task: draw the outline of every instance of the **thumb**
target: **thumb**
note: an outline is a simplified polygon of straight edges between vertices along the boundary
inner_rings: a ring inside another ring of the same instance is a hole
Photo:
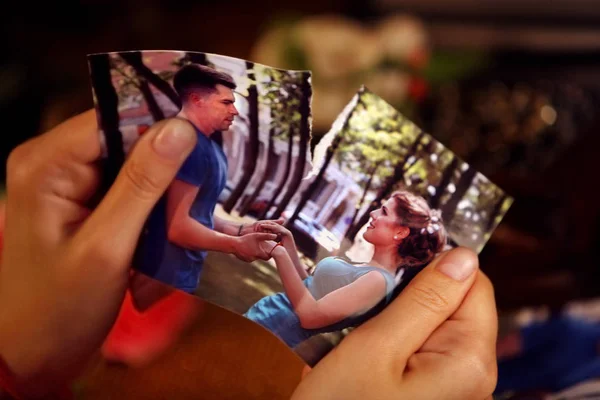
[[[195,131],[189,122],[177,118],[157,123],[139,139],[128,157],[115,181],[104,198],[76,235],[89,243],[100,242],[111,253],[121,250],[132,253],[144,223],[153,207],[173,180],[179,168],[195,146],[197,139]]]
[[[397,393],[399,389],[398,383],[405,372],[407,361],[425,342],[431,335],[460,305],[475,280],[478,263],[476,254],[464,248],[457,248],[441,255],[420,272],[394,301],[379,314],[354,330],[332,351],[318,363],[315,367],[301,382],[294,394],[294,399],[374,398],[373,386],[377,386],[382,398],[392,398],[383,394]],[[373,379],[361,379],[365,377],[377,377]],[[315,398],[314,393],[320,393]]]
[[[456,311],[474,282],[476,276],[475,272],[478,267],[478,259],[475,253],[465,248],[456,248],[441,255],[432,262],[418,274],[395,300],[375,318],[365,324],[366,330],[382,333],[386,331],[395,333],[383,338],[384,345],[391,351],[396,352],[394,359],[405,361],[417,351],[437,328]]]

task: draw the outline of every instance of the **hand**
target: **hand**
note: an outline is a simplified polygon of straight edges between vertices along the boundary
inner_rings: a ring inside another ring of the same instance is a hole
[[[293,236],[291,232],[286,228],[280,224],[270,221],[259,221],[256,228],[258,232],[265,232],[277,234],[278,237],[276,241],[281,241],[286,238],[293,240]]]
[[[417,275],[398,297],[381,313],[353,331],[305,376],[294,394],[293,399],[475,399],[489,398],[495,388],[497,377],[495,346],[497,331],[497,316],[492,285],[484,274],[476,270],[478,263],[476,255],[469,250],[458,248],[443,254]],[[442,273],[444,266],[463,275],[464,280],[455,280]],[[470,267],[473,271],[464,278]]]
[[[261,225],[260,224],[265,222],[274,223],[280,225],[284,224],[284,218],[280,218],[276,220],[263,220],[257,221],[251,224],[244,224],[240,232],[240,236],[246,235],[251,233],[260,232],[262,232],[257,228]]]
[[[80,372],[92,353],[99,348],[115,320],[127,286],[131,260],[142,227],[151,210],[170,183],[197,141],[194,129],[188,122],[177,120],[159,122],[139,140],[109,191],[93,212],[86,206],[98,188],[100,173],[95,164],[101,155],[95,112],[91,111],[71,119],[47,133],[25,143],[13,151],[8,159],[6,221],[0,278],[0,352],[28,397],[43,395]]]
[[[242,237],[236,238],[237,240],[235,246],[234,254],[241,260],[247,262],[251,262],[257,259],[267,260],[270,258],[269,253],[266,249],[268,247],[263,243],[266,241],[273,241],[276,239],[277,235],[269,233],[253,233],[245,235]]]

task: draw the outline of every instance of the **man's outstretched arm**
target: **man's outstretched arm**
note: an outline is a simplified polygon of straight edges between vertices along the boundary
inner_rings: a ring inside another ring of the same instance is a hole
[[[214,216],[214,230],[230,236],[241,236],[241,228],[243,228],[243,224],[238,222],[231,221],[221,218],[217,216]]]
[[[251,238],[242,238],[213,230],[196,221],[189,215],[192,204],[200,188],[176,178],[169,187],[167,197],[167,219],[168,223],[167,230],[168,240],[182,247],[193,249],[209,250],[235,254],[244,258],[248,256],[260,257],[256,241],[267,240],[273,240],[277,235],[262,233],[253,234]]]
[[[236,222],[214,216],[214,229],[219,232],[229,235],[236,236],[241,236],[256,232],[257,225],[262,222],[272,222],[281,225],[284,223],[284,219],[280,218],[275,220],[260,220],[253,223],[249,223],[245,222],[244,223]]]

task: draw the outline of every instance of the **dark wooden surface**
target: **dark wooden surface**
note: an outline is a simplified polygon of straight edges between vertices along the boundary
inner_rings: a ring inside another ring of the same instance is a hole
[[[190,327],[168,351],[146,366],[135,368],[109,363],[97,355],[75,386],[76,398],[89,400],[104,399],[288,399],[300,380],[305,363],[284,344],[261,327],[232,312],[198,300],[199,314]]]

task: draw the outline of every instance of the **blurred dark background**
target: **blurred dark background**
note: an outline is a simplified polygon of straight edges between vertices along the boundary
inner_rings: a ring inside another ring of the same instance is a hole
[[[2,6],[0,69],[0,114],[5,124],[2,140],[2,182],[7,155],[16,145],[93,106],[86,57],[89,53],[141,49],[188,50],[222,54],[266,63],[263,36],[275,26],[287,28],[298,22],[325,15],[354,21],[369,30],[388,17],[400,13],[418,23],[428,43],[422,52],[412,53],[401,61],[384,59],[374,67],[392,74],[399,70],[406,79],[403,97],[386,92],[411,119],[474,166],[514,197],[515,202],[481,254],[482,267],[494,281],[499,309],[507,312],[524,306],[546,305],[556,310],[571,300],[600,297],[600,267],[592,252],[600,242],[600,214],[598,207],[599,168],[597,160],[600,92],[600,9],[591,1],[578,0],[481,2],[476,0],[430,1],[397,0],[365,1],[305,1],[274,6],[268,1],[245,2],[134,0],[114,1],[88,1],[34,4],[12,1]],[[278,68],[312,68],[316,86],[315,97],[329,92],[344,76],[323,78],[305,57],[291,56],[285,44],[278,51],[285,55]],[[315,142],[326,132],[329,117],[315,114]],[[415,40],[414,31],[398,24],[396,42]],[[360,59],[361,45],[347,40],[345,52]],[[325,105],[313,102],[313,106],[325,109]],[[262,54],[255,46],[263,42]],[[351,98],[342,96],[342,105]]]

